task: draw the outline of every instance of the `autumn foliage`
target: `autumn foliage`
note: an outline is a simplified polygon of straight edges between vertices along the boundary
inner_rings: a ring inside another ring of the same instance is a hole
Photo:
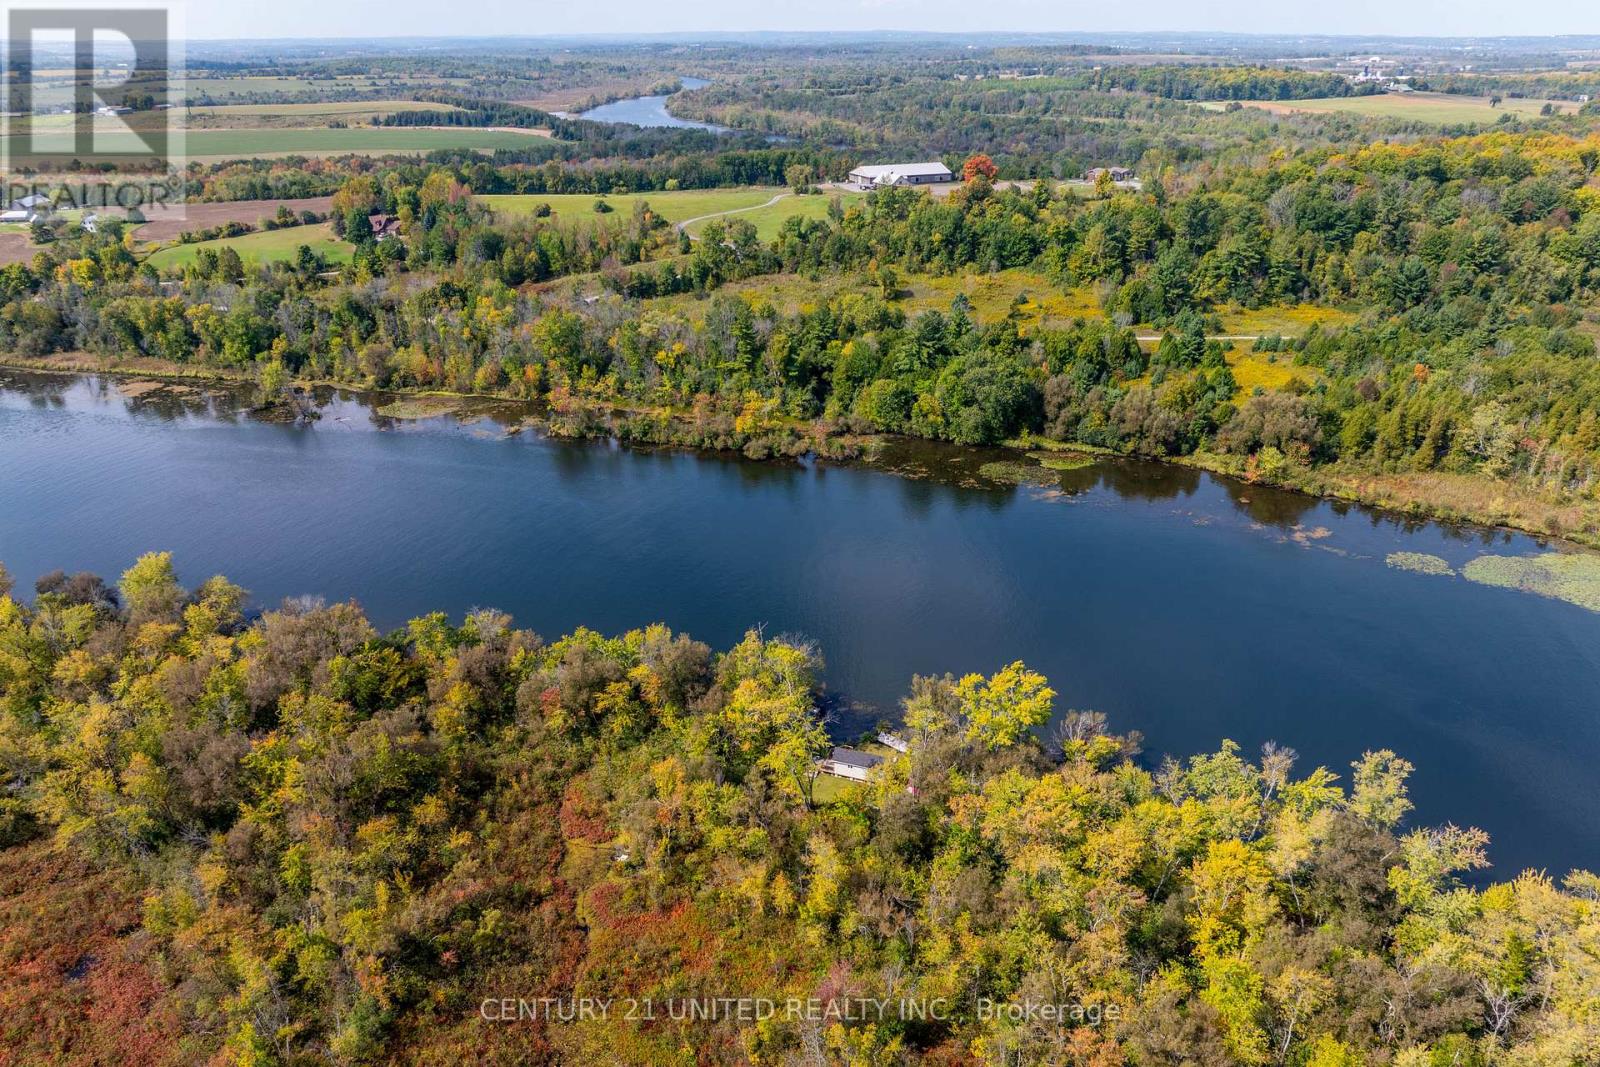
[[[992,181],[998,174],[998,167],[988,155],[979,153],[968,157],[962,165],[962,175],[964,180],[971,181],[981,176]]]
[[[818,759],[831,743],[815,711],[820,654],[805,641],[753,633],[721,654],[659,625],[610,637],[583,629],[549,644],[495,611],[425,616],[383,635],[352,605],[296,600],[246,622],[244,592],[220,577],[186,590],[165,554],[149,554],[110,586],[91,575],[51,576],[29,603],[0,572],[0,760],[10,776],[0,815],[0,1064],[436,1064],[1055,1063],[1085,1065],[1583,1064],[1600,1056],[1600,878],[1532,873],[1477,889],[1462,880],[1485,862],[1480,831],[1407,826],[1409,762],[1386,750],[1367,753],[1346,772],[1298,771],[1293,751],[1270,744],[1253,760],[1227,741],[1213,754],[1155,764],[1095,713],[1061,712],[1047,680],[1016,662],[982,675],[915,677],[902,710],[908,753],[888,750],[866,783],[818,782]],[[705,1008],[732,1000],[817,1005],[814,1014],[758,1019]],[[1077,1014],[1050,1023],[998,1015],[983,1005],[1051,1005]],[[888,1005],[879,1016],[841,1010],[864,1001]],[[571,1012],[585,998],[608,1014]]]

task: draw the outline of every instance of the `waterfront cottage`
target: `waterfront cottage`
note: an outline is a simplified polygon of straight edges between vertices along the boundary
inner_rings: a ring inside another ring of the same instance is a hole
[[[824,773],[857,781],[866,781],[871,770],[883,762],[882,757],[843,746],[832,748],[830,757],[821,761],[820,768]]]

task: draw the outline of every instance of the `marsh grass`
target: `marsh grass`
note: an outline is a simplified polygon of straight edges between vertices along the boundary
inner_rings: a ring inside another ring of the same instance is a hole
[[[984,478],[994,482],[1016,485],[1047,485],[1055,482],[1052,472],[1039,465],[1018,461],[993,461],[982,464],[978,473]]]
[[[1028,457],[1036,461],[1043,467],[1052,471],[1071,471],[1094,466],[1095,460],[1088,455],[1065,452],[1036,451],[1027,453]]]
[[[392,402],[376,409],[378,414],[386,417],[405,420],[419,420],[447,415],[457,412],[462,404],[457,398],[440,396],[418,396]]]

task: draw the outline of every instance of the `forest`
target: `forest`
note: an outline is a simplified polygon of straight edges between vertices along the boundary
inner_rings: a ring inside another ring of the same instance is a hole
[[[541,1063],[1050,1063],[1092,1065],[1572,1065],[1600,1057],[1600,877],[1585,871],[1483,880],[1485,836],[1472,828],[1411,826],[1403,755],[1370,750],[1348,768],[1303,767],[1285,746],[1248,754],[1226,740],[1211,754],[1154,763],[1100,714],[1071,709],[1071,679],[1047,680],[1018,662],[981,674],[909,678],[903,709],[906,746],[860,783],[818,780],[828,732],[816,695],[823,650],[801,639],[755,631],[720,652],[660,625],[609,637],[586,629],[547,642],[495,610],[425,615],[386,635],[356,605],[303,598],[247,615],[247,593],[221,576],[185,589],[168,553],[137,559],[113,585],[90,573],[44,575],[29,599],[0,570],[0,909],[0,960],[27,960],[0,989],[6,1053],[15,1062],[335,1064],[479,1061]],[[586,1015],[514,1007],[609,999],[660,1004],[765,998],[825,1006],[792,1018]],[[876,1014],[824,1007],[870,1001],[896,1006]]]

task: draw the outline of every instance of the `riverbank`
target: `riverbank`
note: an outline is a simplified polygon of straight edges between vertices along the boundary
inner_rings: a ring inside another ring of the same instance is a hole
[[[293,384],[304,389],[336,389],[367,396],[410,400],[425,397],[454,402],[453,406],[430,405],[429,414],[452,414],[469,407],[483,413],[502,404],[524,424],[565,439],[613,438],[632,445],[739,454],[750,460],[791,459],[811,454],[836,463],[872,462],[884,436],[755,413],[734,413],[564,398],[549,406],[511,397],[432,390],[377,390],[332,380],[301,378]],[[1198,452],[1188,456],[1137,457],[1199,469],[1241,481],[1374,508],[1415,519],[1509,530],[1566,541],[1587,548],[1600,548],[1600,501],[1557,500],[1504,481],[1475,475],[1377,472],[1327,466],[1308,468],[1289,466],[1269,472],[1253,469],[1244,457]],[[192,367],[147,357],[108,362],[87,353],[74,352],[38,359],[0,356],[0,368],[59,374],[97,374],[115,377],[242,385],[256,381],[248,372],[214,367]],[[1104,456],[1124,455],[1070,443],[1031,438],[1002,445],[1022,464],[1037,463],[1042,477],[1051,474],[1050,466],[1027,454],[1051,447]]]

